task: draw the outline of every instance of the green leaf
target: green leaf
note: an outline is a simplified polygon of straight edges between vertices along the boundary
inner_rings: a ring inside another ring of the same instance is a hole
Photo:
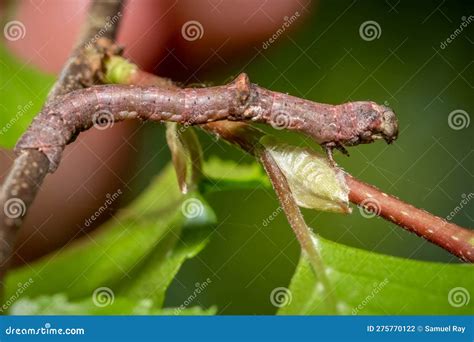
[[[223,160],[216,157],[212,157],[203,165],[203,170],[206,177],[199,183],[199,188],[202,193],[206,193],[233,190],[250,189],[254,189],[258,187],[270,187],[270,182],[266,174],[260,164],[256,161],[248,164],[238,164],[234,161],[230,160]]]
[[[339,314],[357,314],[361,315],[396,314],[472,314],[474,306],[468,299],[474,292],[474,269],[472,265],[458,264],[447,264],[417,261],[381,255],[358,249],[348,247],[320,238],[319,246],[331,286],[329,290],[336,302]],[[280,308],[278,314],[286,315],[334,314],[326,304],[325,293],[305,257],[301,257],[300,261],[283,304],[289,304]]]
[[[29,63],[23,63],[10,54],[4,46],[0,45],[0,67],[1,73],[0,78],[1,82],[0,87],[0,147],[8,148],[12,148],[15,144],[20,135],[24,132],[34,116],[41,108],[50,89],[54,83],[54,77],[34,70],[26,65]]]
[[[183,263],[196,255],[207,245],[211,227],[215,224],[216,220],[215,215],[201,197],[199,200],[197,195],[193,195],[183,202],[183,211],[189,216],[189,212],[193,213],[194,217],[185,224],[185,228],[179,236],[174,230],[170,230],[162,239],[157,247],[153,251],[145,261],[130,274],[130,279],[121,290],[127,297],[140,298],[151,298],[159,308],[164,302],[166,288],[168,288]],[[189,209],[190,204],[197,206],[195,209]],[[201,218],[197,218],[197,214],[200,214]]]
[[[68,248],[45,258],[33,264],[9,273],[6,284],[6,298],[16,298],[18,290],[26,283],[32,283],[23,291],[23,295],[32,298],[42,295],[62,293],[73,300],[91,296],[96,289],[107,286],[117,296],[125,295],[135,299],[142,298],[153,298],[156,306],[161,306],[166,289],[184,261],[197,253],[205,246],[210,229],[215,222],[215,215],[202,198],[198,199],[196,194],[191,195],[187,198],[180,195],[173,169],[169,166],[165,170],[136,201],[115,216],[95,233],[81,239]]]
[[[144,299],[152,301],[154,309],[161,308],[168,287],[184,262],[198,253],[206,246],[210,233],[216,222],[215,214],[200,195],[192,193],[185,197],[180,194],[175,175],[170,165],[132,204],[118,213],[95,233],[89,235],[77,241],[67,248],[44,258],[34,264],[15,270],[8,274],[6,282],[6,298],[10,299],[5,310],[20,298],[30,297],[34,300],[41,297],[62,294],[56,299],[60,302],[66,299],[81,303],[92,298],[95,291],[104,288],[108,289],[117,300],[114,306],[120,312],[132,312],[138,302]],[[208,172],[229,175],[235,167],[235,163],[215,160],[205,166]],[[251,165],[245,172],[232,174],[233,178],[236,182],[260,175],[258,165]],[[71,311],[78,310],[82,313],[88,312],[106,314],[109,309],[86,308],[82,305],[72,305]],[[65,305],[65,311],[69,310],[69,305]],[[118,191],[109,197],[122,193]],[[131,301],[135,306],[127,302]]]
[[[85,299],[81,301],[73,302],[69,301],[66,295],[62,294],[57,294],[52,296],[41,296],[35,299],[22,299],[16,302],[11,308],[10,313],[14,315],[110,315],[115,315],[119,313],[123,315],[213,315],[217,312],[215,308],[204,309],[197,307],[178,310],[174,308],[158,309],[151,299],[145,299],[133,300],[123,297],[116,297],[104,303],[94,303],[92,298]]]

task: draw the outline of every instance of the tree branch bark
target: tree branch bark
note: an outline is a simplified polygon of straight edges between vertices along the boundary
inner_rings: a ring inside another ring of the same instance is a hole
[[[120,19],[110,20],[115,16],[122,17],[120,12],[122,5],[122,0],[93,0],[88,11],[88,17],[79,41],[71,56],[66,63],[57,81],[50,92],[44,107],[48,106],[60,96],[74,90],[81,89],[95,83],[101,76],[104,58],[120,53],[120,49],[113,42],[117,32]],[[33,201],[50,167],[50,161],[44,153],[38,150],[31,149],[20,152],[0,189],[0,281],[3,281],[14,245],[16,234],[23,221],[29,207]],[[103,33],[96,40],[96,36],[99,32]],[[107,26],[107,30],[100,31]]]

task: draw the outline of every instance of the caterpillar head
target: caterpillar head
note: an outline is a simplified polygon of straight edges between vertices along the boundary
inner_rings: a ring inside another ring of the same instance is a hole
[[[389,144],[398,138],[398,121],[396,116],[392,109],[386,106],[377,104],[373,102],[367,102],[362,104],[360,110],[358,113],[358,137],[355,139],[357,143],[369,143],[375,140],[384,139]]]

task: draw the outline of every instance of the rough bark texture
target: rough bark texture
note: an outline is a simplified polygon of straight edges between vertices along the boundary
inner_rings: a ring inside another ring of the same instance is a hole
[[[72,91],[89,86],[102,77],[101,73],[103,65],[103,60],[113,54],[120,53],[120,49],[113,42],[118,29],[119,20],[110,20],[115,16],[121,16],[120,11],[122,4],[122,0],[92,0],[89,10],[86,23],[76,48],[65,65],[57,81],[50,92],[44,108],[49,106],[60,96]],[[50,168],[50,161],[44,153],[37,149],[27,149],[19,152],[17,157],[8,175],[0,189],[0,281],[3,281],[15,241],[16,233],[24,218],[30,205],[36,196],[38,189]],[[17,216],[17,212],[8,212],[12,204],[19,205],[21,210],[21,215]],[[104,27],[108,28],[96,39],[96,34]]]
[[[122,53],[120,48],[113,43],[117,34],[122,15],[121,11],[123,3],[121,0],[93,0],[88,10],[87,21],[82,29],[81,33],[76,46],[62,69],[57,81],[49,93],[46,105],[60,96],[72,91],[90,86],[100,80],[104,57]]]
[[[45,107],[55,102],[60,97],[75,90],[87,88],[95,84],[99,84],[102,78],[103,66],[103,61],[107,58],[114,55],[121,54],[122,49],[111,40],[107,38],[102,37],[83,47],[77,48],[72,56],[68,60],[57,81],[48,95]]]
[[[0,194],[0,218],[1,222],[0,239],[0,280],[2,280],[8,266],[9,258],[13,251],[14,243],[17,231],[21,225],[27,210],[27,206],[32,203],[41,184],[48,171],[49,162],[46,156],[40,152],[35,150],[31,150],[26,152],[22,152],[17,158],[8,176],[5,181],[6,186],[2,187]]]

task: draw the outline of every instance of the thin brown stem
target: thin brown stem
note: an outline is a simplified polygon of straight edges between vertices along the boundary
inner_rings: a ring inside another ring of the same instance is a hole
[[[318,248],[317,236],[313,236],[303,217],[299,208],[294,199],[288,183],[284,175],[271,155],[267,150],[262,148],[258,150],[257,155],[265,169],[271,181],[280,203],[301,247],[303,253],[307,258],[316,276],[321,283],[326,294],[325,299],[329,310],[336,314],[337,308],[330,286],[330,282],[326,274],[325,266]]]
[[[48,95],[48,98],[45,104],[46,107],[57,98],[72,91],[85,88],[97,83],[101,76],[104,58],[120,53],[122,49],[113,43],[118,31],[122,15],[121,11],[123,0],[92,0],[88,11],[87,20],[84,25],[76,46],[63,67],[58,79]]]
[[[474,232],[468,230],[425,211],[408,204],[393,196],[387,194],[372,186],[358,180],[346,173],[345,179],[350,190],[349,197],[350,201],[364,208],[370,213],[376,214],[411,232],[412,232],[437,245],[460,258],[461,260],[469,262],[474,262]]]
[[[116,35],[121,15],[120,11],[122,4],[122,0],[94,0],[91,4],[81,37],[71,56],[64,66],[59,78],[48,95],[45,107],[51,104],[58,97],[76,89],[81,89],[95,83],[101,76],[103,61],[106,57],[120,52],[120,49],[112,41]],[[36,196],[38,190],[50,168],[50,161],[42,151],[33,149],[20,151],[0,190],[0,281],[3,281],[15,240],[16,233],[22,222],[30,205]],[[100,38],[95,36],[101,32]],[[107,30],[101,31],[106,26]]]
[[[122,9],[124,1],[122,0],[93,0],[88,10],[88,16],[87,23],[82,27],[82,31],[78,40],[77,47],[81,48],[82,47],[92,43],[100,38],[105,38],[114,41],[117,35],[122,16]]]
[[[32,203],[42,182],[48,171],[49,165],[49,161],[43,153],[34,150],[24,152],[17,157],[12,168],[9,173],[0,192],[0,224],[1,228],[0,233],[0,280],[2,280],[7,269],[10,256],[11,256],[17,232],[22,223],[23,219],[26,214],[28,205]]]

